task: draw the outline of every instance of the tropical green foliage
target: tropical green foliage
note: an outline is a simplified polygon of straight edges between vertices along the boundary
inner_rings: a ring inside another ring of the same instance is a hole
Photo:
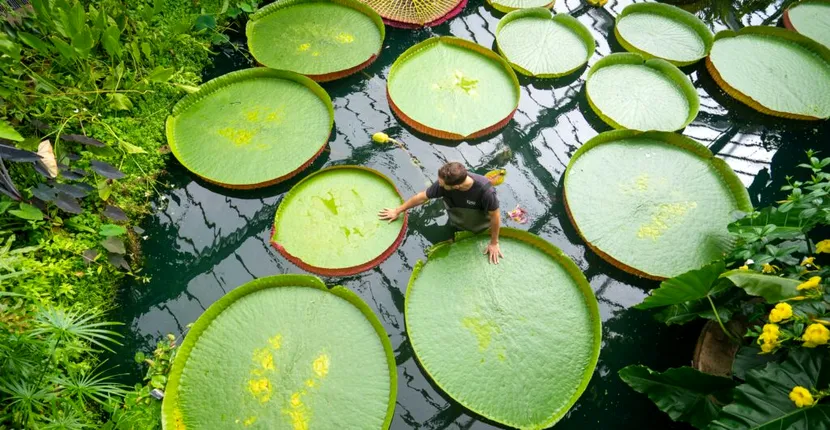
[[[820,159],[813,151],[807,151],[808,162],[799,166],[810,171],[807,180],[798,181],[787,177],[788,185],[782,188],[790,195],[776,206],[752,212],[728,227],[737,242],[737,248],[723,260],[667,280],[637,307],[641,309],[664,308],[656,317],[667,324],[688,322],[699,317],[717,320],[726,334],[741,346],[732,365],[736,381],[743,381],[732,393],[734,400],[723,408],[724,402],[711,403],[707,413],[688,415],[698,406],[689,395],[689,387],[681,387],[685,401],[679,401],[676,386],[654,388],[643,382],[644,374],[655,380],[657,374],[645,368],[628,366],[619,375],[636,390],[645,393],[674,419],[690,422],[698,428],[716,429],[771,428],[804,429],[830,427],[830,406],[819,402],[830,393],[830,375],[827,371],[830,336],[830,266],[820,264],[824,254],[830,254],[830,239],[815,242],[811,239],[814,228],[830,225],[830,173],[826,172],[830,158]],[[744,333],[731,333],[722,322],[736,317],[751,327]],[[711,392],[721,386],[698,375],[696,392]],[[671,369],[662,375],[662,383],[667,382],[665,376],[682,369]]]

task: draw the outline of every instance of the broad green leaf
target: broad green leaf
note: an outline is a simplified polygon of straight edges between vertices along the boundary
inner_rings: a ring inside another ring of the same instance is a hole
[[[667,325],[671,325],[676,324],[681,325],[701,318],[711,320],[716,320],[715,314],[707,300],[697,300],[699,301],[689,302],[668,306],[654,314],[655,319]],[[718,312],[718,316],[722,322],[729,321],[732,317],[732,310],[728,308],[722,307],[716,302],[716,308]]]
[[[117,26],[112,26],[108,27],[104,32],[101,37],[102,44],[108,55],[112,58],[120,58],[122,51],[122,46],[120,40],[120,31]]]
[[[721,277],[727,279],[737,286],[743,289],[750,295],[762,297],[771,303],[775,303],[800,295],[796,288],[801,282],[797,280],[762,274],[755,272],[743,270],[733,270],[722,274]]]
[[[150,82],[167,82],[175,73],[175,68],[166,68],[162,66],[157,66],[149,73],[145,79]]]
[[[68,20],[67,20],[69,35],[71,39],[75,39],[76,36],[83,31],[86,20],[86,16],[83,2],[77,1],[79,2],[74,2],[74,4],[68,13]]]
[[[584,390],[595,368],[601,340],[601,331],[598,306],[592,290],[578,267],[562,252],[537,236],[516,229],[502,228],[500,232],[500,246],[505,256],[496,266],[481,255],[489,240],[489,235],[458,234],[453,242],[441,243],[428,252],[428,261],[417,263],[409,282],[405,302],[406,328],[413,350],[427,374],[453,399],[478,414],[503,425],[524,429],[542,429],[553,425],[565,415]]]
[[[781,364],[773,362],[762,369],[750,370],[746,375],[746,382],[735,389],[733,402],[725,406],[716,420],[711,423],[709,430],[729,429],[734,430],[754,429],[763,430],[783,429],[792,430],[811,430],[826,429],[830,424],[830,404],[824,402],[811,407],[798,408],[789,398],[789,394],[796,385],[807,388],[826,389],[830,383],[830,356],[825,349],[790,348],[789,357]]]
[[[126,253],[126,249],[123,240],[113,236],[110,236],[105,239],[101,241],[101,245],[110,252],[117,254],[122,255]]]
[[[716,73],[712,76],[729,94],[761,112],[795,119],[830,119],[830,49],[797,33],[782,29],[765,26],[761,27],[746,27],[737,32],[728,30],[717,33],[707,64]]]
[[[11,125],[7,120],[0,119],[0,138],[15,141],[23,141],[24,139]]]
[[[721,409],[721,405],[731,401],[731,391],[736,384],[732,379],[710,375],[689,367],[672,368],[660,374],[644,366],[630,365],[618,371],[620,378],[635,390],[648,396],[661,410],[669,415],[675,421],[687,422],[700,429],[706,428],[707,424],[717,416]]]
[[[201,15],[197,17],[195,22],[194,29],[197,31],[208,29],[212,29],[216,27],[216,22],[215,18],[211,15]]]
[[[100,227],[99,234],[103,236],[120,236],[126,234],[126,228],[122,226],[113,224],[105,224]]]
[[[707,26],[696,16],[674,5],[659,3],[638,3],[629,5],[617,16],[614,31],[617,39],[626,50],[644,55],[650,58],[661,58],[679,66],[689,65],[705,57],[713,45],[713,35]]]
[[[501,12],[506,13],[517,10],[522,10],[534,8],[538,8],[551,9],[555,1],[553,0],[487,0],[487,3],[491,5],[495,9]]]
[[[162,408],[162,425],[166,428],[212,429],[222,422],[225,428],[243,428],[246,422],[252,428],[275,429],[309,428],[332,429],[388,429],[394,412],[397,389],[397,374],[391,345],[380,321],[357,295],[344,287],[329,289],[318,278],[302,275],[281,275],[261,278],[234,289],[208,308],[188,332],[179,350],[168,378]],[[217,363],[222,363],[222,372],[217,372]]]
[[[263,8],[251,17],[247,24],[246,31],[250,52],[258,62],[268,67],[291,71],[315,77],[317,81],[335,79],[356,72],[371,63],[380,52],[385,34],[384,25],[380,16],[366,5],[356,0],[342,0],[335,2],[316,0],[291,0],[273,3]],[[313,24],[308,21],[309,13],[315,17]],[[278,39],[280,43],[273,43]]]
[[[52,12],[49,0],[29,0],[29,2],[32,6],[38,19],[42,25],[48,27],[53,25]]]
[[[20,30],[17,34],[18,38],[26,44],[40,52],[41,54],[48,55],[51,53],[50,47],[43,41],[38,37],[32,34]]]
[[[658,289],[653,290],[650,296],[645,298],[643,302],[634,307],[640,309],[647,309],[677,304],[702,299],[709,295],[721,275],[725,270],[725,265],[722,259],[701,268],[693,270],[663,281]]]
[[[573,156],[564,175],[564,190],[565,202],[575,226],[583,238],[607,260],[629,272],[658,279],[670,278],[719,260],[734,247],[734,239],[726,229],[735,210],[750,211],[751,207],[746,189],[729,166],[697,142],[677,134],[626,130],[602,133],[585,143]],[[615,168],[608,168],[610,162]]]
[[[88,25],[84,25],[80,31],[72,38],[72,45],[84,58],[94,45],[94,41],[92,37],[91,31]]]
[[[412,127],[438,137],[458,140],[489,133],[511,117],[519,103],[519,86],[516,76],[509,64],[496,54],[474,43],[452,37],[434,37],[409,48],[392,64],[387,81],[388,97],[394,111],[404,114],[400,117]]]
[[[32,221],[38,221],[43,220],[43,214],[40,209],[36,207],[26,203],[19,203],[19,209],[11,210],[7,212],[19,218]]]
[[[72,60],[76,58],[77,54],[74,48],[70,45],[58,37],[53,35],[50,38],[55,49],[59,52],[61,56],[68,60]]]
[[[264,68],[257,68],[230,73],[204,84],[197,93],[185,97],[173,108],[173,114],[167,119],[167,138],[172,151],[178,160],[192,172],[213,182],[232,187],[265,185],[277,182],[296,173],[317,157],[327,143],[333,123],[333,109],[329,96],[320,86],[309,79],[295,73]],[[212,118],[206,123],[204,118]]]
[[[437,25],[459,14],[463,8],[464,0],[402,0],[398,1],[380,0],[361,0],[386,19],[404,27],[421,26],[430,26]]]
[[[830,48],[830,3],[820,0],[804,0],[796,3],[787,9],[784,15],[784,20],[785,26]]]
[[[102,180],[97,183],[97,189],[99,197],[102,201],[107,201],[111,195],[112,189],[107,180]]]
[[[390,180],[379,173],[368,169],[354,166],[329,168],[312,174],[296,185],[284,197],[277,211],[273,230],[272,241],[281,253],[291,259],[297,259],[303,268],[314,273],[331,275],[330,271],[336,271],[340,275],[351,274],[366,270],[378,264],[396,249],[402,236],[405,223],[402,218],[392,223],[379,219],[372,208],[398,207],[404,202]]]
[[[142,154],[147,152],[142,148],[138,146],[132,144],[125,141],[120,141],[119,146],[124,149],[127,153],[132,154]]]
[[[732,372],[734,376],[742,380],[746,379],[746,375],[750,370],[764,368],[769,362],[782,362],[786,357],[786,349],[780,349],[773,354],[761,354],[761,349],[757,344],[752,343],[740,347],[735,356],[732,367]]]
[[[614,128],[638,130],[675,131],[685,127],[696,118],[699,107],[699,98],[696,91],[686,75],[667,61],[659,59],[646,60],[641,54],[629,53],[614,53],[604,57],[593,65],[589,71],[586,82],[586,93],[590,105],[600,118]]]
[[[110,93],[106,95],[109,98],[111,107],[116,110],[126,110],[128,111],[132,109],[133,105],[131,101],[127,95],[119,93]]]
[[[499,21],[495,34],[499,51],[517,72],[527,75],[548,78],[560,77],[571,73],[585,65],[595,51],[595,41],[589,30],[576,19],[566,14],[558,14],[553,16],[549,10],[541,8],[519,10],[509,13]]]

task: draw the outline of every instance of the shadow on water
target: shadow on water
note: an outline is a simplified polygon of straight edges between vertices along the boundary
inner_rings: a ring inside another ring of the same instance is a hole
[[[530,214],[529,224],[508,226],[527,229],[559,247],[584,271],[598,299],[604,327],[600,360],[588,388],[572,410],[556,425],[556,429],[689,429],[687,425],[673,422],[646,398],[630,390],[617,376],[617,371],[628,364],[644,364],[659,370],[689,364],[700,324],[667,327],[655,322],[651,313],[631,309],[658,283],[637,278],[611,266],[587,248],[567,218],[561,196],[561,178],[574,151],[599,132],[610,130],[587,104],[583,87],[587,67],[555,82],[521,77],[521,100],[515,116],[502,131],[476,141],[443,146],[399,124],[386,102],[385,80],[392,62],[408,47],[435,35],[454,35],[491,47],[500,16],[478,0],[471,2],[460,16],[435,28],[415,30],[388,29],[383,51],[376,62],[357,75],[324,84],[335,105],[335,126],[326,151],[310,167],[286,183],[254,191],[231,191],[202,182],[171,159],[165,182],[173,187],[154,202],[154,214],[144,221],[144,274],[152,278],[148,284],[128,284],[121,290],[118,319],[126,323],[124,345],[113,358],[128,375],[129,384],[140,380],[142,370],[131,359],[137,350],[149,351],[165,333],[181,334],[206,308],[232,289],[255,278],[280,273],[301,273],[270,246],[268,239],[278,201],[291,186],[309,174],[329,165],[360,164],[388,174],[406,197],[425,188],[444,161],[462,161],[476,173],[504,167],[509,173],[498,191],[503,211],[521,205]],[[325,278],[327,285],[341,284],[355,291],[377,313],[393,344],[400,384],[392,429],[491,429],[500,427],[471,413],[437,389],[419,366],[406,336],[403,316],[404,294],[411,270],[430,245],[451,238],[446,216],[438,203],[411,212],[409,232],[399,249],[376,269],[346,278]],[[830,138],[829,122],[813,123],[780,120],[756,112],[725,95],[711,79],[702,62],[685,69],[698,91],[701,102],[700,114],[682,133],[704,144],[731,165],[748,189],[755,203],[767,204],[781,197],[778,191],[788,175],[803,175],[795,165],[802,162],[804,149],[825,147]],[[585,7],[580,1],[564,0],[553,8],[558,13],[572,12],[593,33],[598,47],[588,66],[609,53],[622,51],[612,34],[614,18],[630,1],[611,2],[603,9]],[[775,18],[782,3],[753,2],[752,9],[732,11],[725,0],[710,0],[720,11],[701,10],[712,17],[711,27],[716,30],[742,25],[760,25]],[[203,78],[209,79],[254,65],[246,51],[243,31],[230,34],[234,47],[223,47]],[[404,143],[421,165],[415,165],[407,154],[393,146],[373,144],[370,135],[381,130]]]

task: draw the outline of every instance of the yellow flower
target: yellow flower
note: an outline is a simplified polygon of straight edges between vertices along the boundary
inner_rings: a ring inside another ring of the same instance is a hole
[[[763,328],[763,333],[767,334],[767,333],[772,335],[776,338],[779,336],[780,332],[778,325],[774,324],[765,324]]]
[[[778,266],[772,265],[767,263],[762,266],[762,273],[774,273],[778,270],[779,270]]]
[[[826,239],[821,241],[816,244],[816,253],[830,253],[830,239]]]
[[[797,290],[802,290],[816,288],[820,284],[821,280],[822,279],[818,276],[813,276],[806,281],[797,286]]]
[[[805,267],[807,266],[811,266],[817,268],[819,267],[814,264],[815,257],[805,257],[800,264],[800,265]]]
[[[763,328],[763,332],[758,339],[758,343],[761,344],[762,351],[766,353],[772,351],[777,345],[778,338],[780,334],[779,327],[775,324],[766,324]]]
[[[377,143],[386,143],[390,141],[390,139],[388,135],[384,133],[380,132],[379,132],[372,135],[372,140]]]
[[[739,267],[738,270],[741,270],[746,271],[750,270],[748,266],[748,265],[745,264],[745,265]]]
[[[792,390],[789,395],[789,397],[795,404],[799,408],[807,406],[811,406],[814,404],[814,400],[810,392],[806,388],[799,386],[795,386]]]
[[[772,343],[768,344],[769,343],[765,343],[761,345],[761,349],[763,353],[769,353],[773,351],[777,345],[777,344]]]
[[[785,303],[778,303],[771,311],[769,315],[769,321],[773,323],[777,323],[784,320],[791,318],[793,314],[792,308],[789,304]]]
[[[803,346],[809,348],[814,348],[819,345],[827,344],[830,339],[830,330],[823,325],[815,322],[806,328],[802,338],[804,342]]]

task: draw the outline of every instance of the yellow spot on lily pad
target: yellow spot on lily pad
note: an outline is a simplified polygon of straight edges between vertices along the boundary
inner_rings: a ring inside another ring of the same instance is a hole
[[[280,333],[268,339],[269,344],[270,344],[273,349],[277,350],[281,348],[282,337]]]
[[[309,430],[309,424],[310,412],[302,400],[302,393],[298,392],[294,392],[291,396],[288,408],[283,409],[283,413],[289,416],[293,430]]]
[[[646,238],[656,240],[660,237],[670,228],[672,224],[676,224],[679,220],[683,218],[688,211],[697,207],[697,203],[693,201],[688,203],[688,202],[664,203],[657,206],[656,212],[649,223],[641,226],[637,233],[638,238],[644,239]]]
[[[476,338],[478,343],[479,351],[483,351],[487,350],[491,343],[494,335],[501,332],[501,328],[492,321],[479,317],[467,317],[462,320],[462,325],[472,333]]]
[[[351,33],[341,32],[341,33],[334,37],[337,42],[344,43],[351,43],[354,41],[354,37]]]
[[[244,426],[249,426],[255,423],[257,419],[257,417],[250,417],[246,419],[245,419],[243,423]]]
[[[254,361],[260,366],[262,370],[274,370],[274,361],[273,356],[270,351],[266,348],[261,348],[254,351]]]
[[[317,51],[313,51],[315,52],[312,52],[311,56],[316,57],[320,55],[321,54]]]
[[[310,388],[314,388],[316,385],[315,381],[312,379],[308,379],[305,381],[305,385]]]
[[[219,135],[228,139],[236,145],[245,145],[249,143],[254,138],[255,133],[248,130],[238,129],[231,127],[226,127],[218,130]]]
[[[312,46],[308,43],[304,43],[300,45],[299,45],[297,49],[298,51],[303,52],[308,50]]]
[[[323,378],[328,374],[330,361],[328,354],[323,353],[316,358],[312,364],[312,368],[314,372],[318,377]]]
[[[270,381],[266,378],[259,378],[257,379],[253,379],[248,381],[248,389],[254,397],[262,403],[269,401],[272,394],[272,387]]]

